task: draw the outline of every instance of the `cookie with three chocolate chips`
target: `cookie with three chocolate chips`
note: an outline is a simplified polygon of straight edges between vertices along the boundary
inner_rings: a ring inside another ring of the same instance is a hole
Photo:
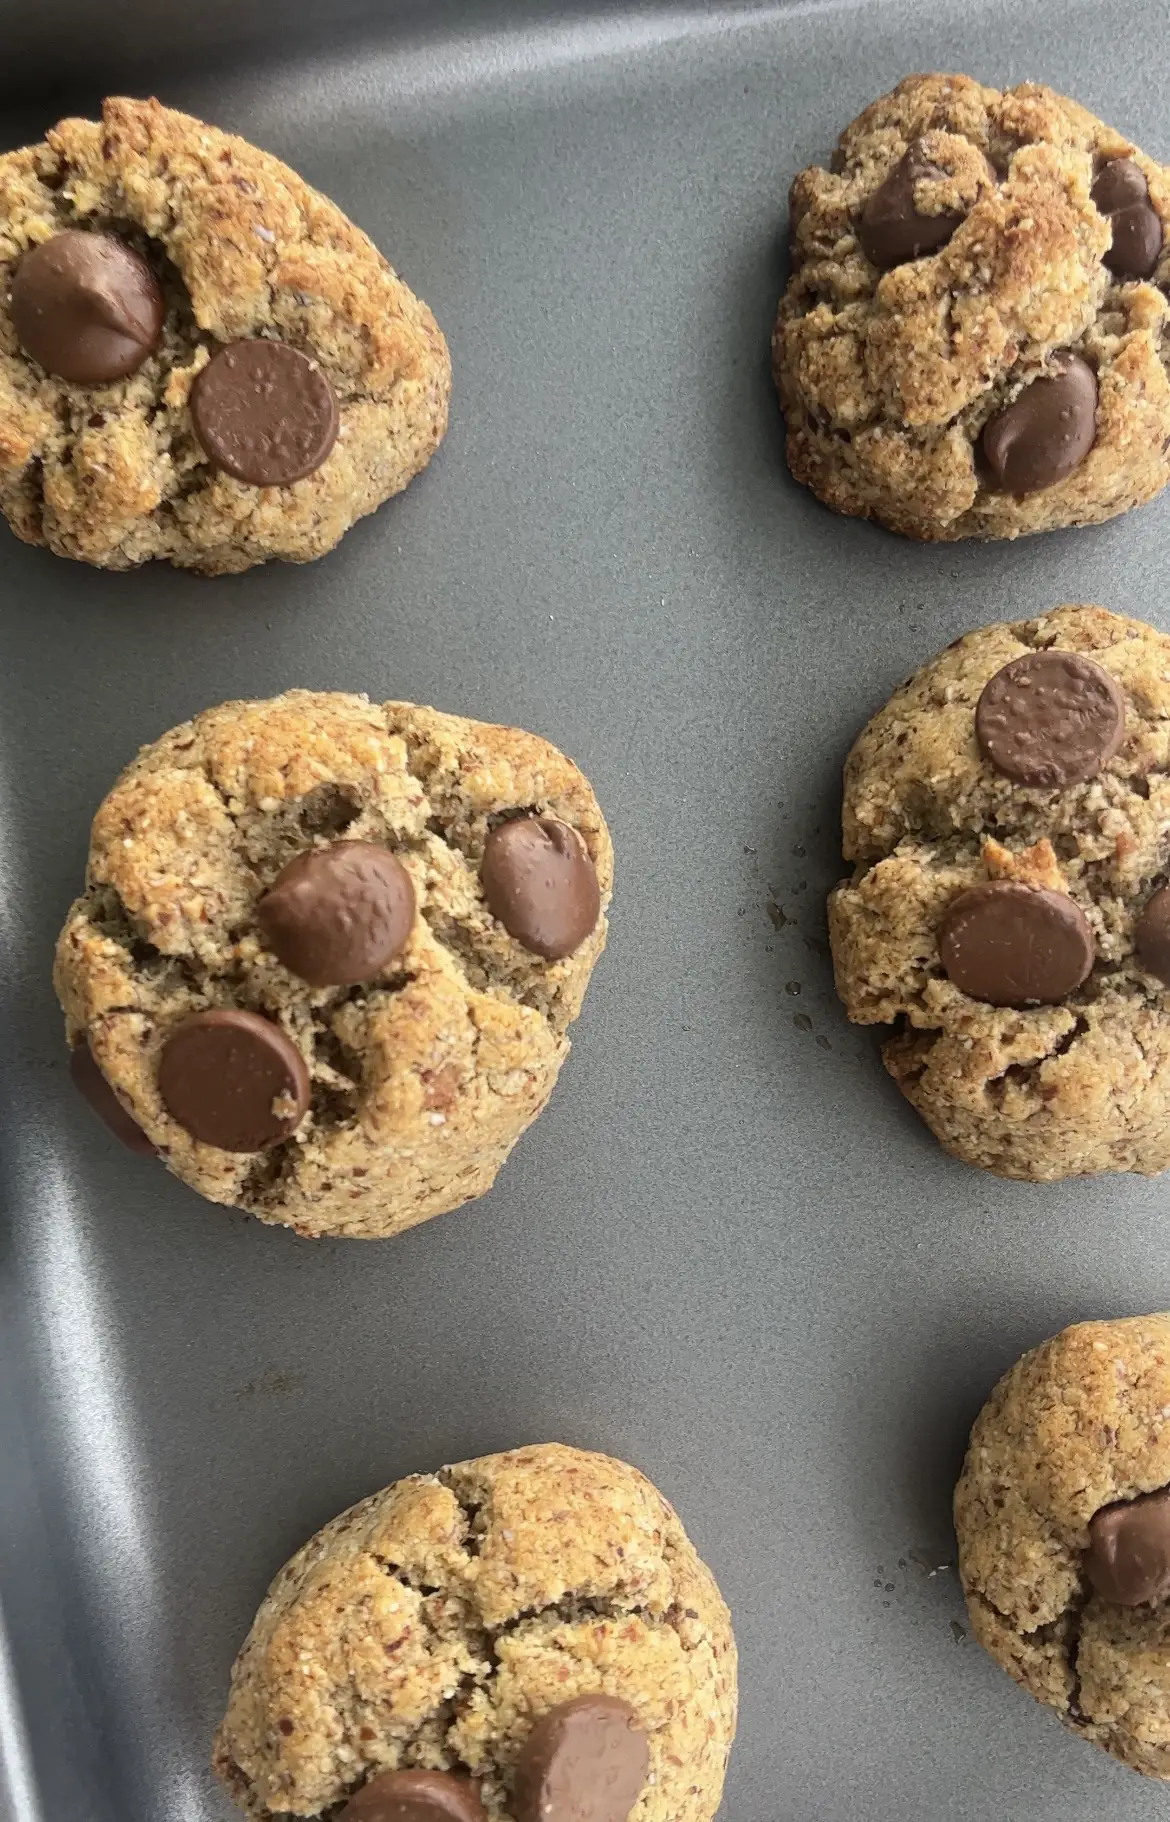
[[[606,1456],[554,1444],[527,1447],[401,1480],[328,1524],[280,1571],[265,1597],[233,1669],[229,1701],[215,1744],[214,1767],[251,1822],[323,1815],[344,1822],[707,1822],[718,1809],[736,1721],[736,1651],[727,1607],[669,1503],[638,1470]]]
[[[787,456],[792,474],[837,511],[870,518],[918,539],[998,538],[1101,521],[1151,499],[1170,480],[1170,327],[1169,172],[1079,105],[1035,83],[1002,92],[957,75],[919,75],[874,103],[842,133],[829,169],[809,168],[795,177],[790,194],[790,276],[773,335],[774,370],[787,422]]]
[[[842,847],[855,872],[830,895],[829,923],[837,987],[851,1020],[895,1027],[883,1046],[886,1067],[947,1149],[965,1161],[1016,1179],[1050,1179],[1111,1170],[1157,1173],[1170,1165],[1170,638],[1148,625],[1089,606],[1064,606],[1035,621],[989,625],[957,641],[903,684],[858,737],[846,764]]]
[[[359,696],[294,691],[270,701],[227,703],[147,746],[114,786],[95,816],[85,892],[72,908],[58,944],[56,971],[77,1088],[120,1140],[161,1160],[203,1195],[312,1235],[386,1236],[482,1194],[553,1089],[594,963],[603,948],[612,875],[612,844],[596,798],[579,769],[542,738],[402,703],[376,705]]]
[[[1082,1737],[1150,1777],[1170,1780],[1170,1314],[1078,1323],[1026,1354],[999,1382],[975,1422],[954,1502],[960,1572],[974,1636],[1011,1675]]]
[[[0,507],[19,537],[100,567],[126,569],[156,557],[209,574],[243,570],[272,557],[305,562],[331,549],[353,522],[398,492],[426,465],[445,432],[450,388],[449,353],[432,315],[342,212],[274,157],[157,101],[106,100],[100,122],[64,119],[39,144],[0,156]]]

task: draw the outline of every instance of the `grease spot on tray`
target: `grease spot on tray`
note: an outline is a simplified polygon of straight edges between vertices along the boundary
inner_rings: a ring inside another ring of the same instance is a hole
[[[235,1388],[234,1395],[237,1402],[254,1398],[281,1397],[301,1390],[307,1381],[303,1373],[284,1372],[270,1367],[256,1377]]]

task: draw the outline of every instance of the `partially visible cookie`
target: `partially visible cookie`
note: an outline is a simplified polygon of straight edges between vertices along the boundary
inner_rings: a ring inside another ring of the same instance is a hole
[[[1002,1667],[1078,1734],[1147,1776],[1170,1780],[1170,1314],[1075,1324],[1023,1357],[1000,1381],[976,1421],[954,1500],[960,1571],[974,1635]]]
[[[113,787],[94,818],[86,891],[72,908],[58,944],[56,974],[79,1089],[120,1137],[152,1151],[199,1193],[310,1235],[386,1236],[485,1193],[520,1135],[546,1103],[569,1047],[567,1035],[604,942],[613,863],[608,831],[593,792],[576,766],[542,738],[408,704],[376,705],[357,695],[293,691],[271,701],[226,703],[147,746]]]
[[[790,194],[791,273],[773,336],[774,369],[787,421],[787,453],[791,473],[830,506],[919,539],[998,538],[1105,520],[1155,496],[1170,478],[1170,323],[1169,172],[1078,104],[1034,83],[1001,93],[958,75],[917,75],[877,101],[843,132],[829,170],[813,167],[797,175]]]
[[[107,99],[100,122],[64,119],[39,144],[0,156],[0,508],[19,537],[100,567],[125,570],[155,557],[210,574],[243,570],[268,558],[310,561],[332,548],[352,524],[401,489],[426,465],[445,432],[450,386],[449,353],[433,317],[360,230],[284,164],[240,139],[152,101]]]
[[[727,1607],[668,1502],[642,1475],[622,1461],[558,1445],[525,1447],[398,1482],[328,1524],[277,1574],[233,1669],[231,1694],[215,1747],[215,1768],[251,1822],[324,1816],[354,1822],[628,1822],[710,1822],[718,1807],[736,1719],[736,1654]]]
[[[1090,606],[1065,606],[1033,621],[989,625],[953,643],[902,686],[859,736],[846,762],[842,847],[855,872],[830,896],[829,923],[837,987],[851,1020],[894,1027],[884,1047],[886,1067],[947,1149],[957,1157],[1005,1176],[1038,1180],[1111,1170],[1157,1173],[1170,1163],[1170,638],[1149,625]]]

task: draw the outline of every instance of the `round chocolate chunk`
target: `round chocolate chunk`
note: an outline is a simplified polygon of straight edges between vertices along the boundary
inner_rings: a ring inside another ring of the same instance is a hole
[[[582,839],[571,827],[551,817],[517,817],[498,826],[487,837],[481,869],[482,886],[489,909],[518,943],[549,960],[561,959],[576,950],[597,924],[602,898],[594,866]]]
[[[270,947],[288,969],[313,986],[351,985],[374,977],[405,948],[415,916],[415,896],[411,879],[401,861],[387,849],[370,843],[339,841],[328,847],[303,853],[287,864],[257,906],[256,917]]]
[[[448,1773],[423,1770],[393,1770],[378,1774],[353,1795],[340,1813],[338,1822],[487,1822],[475,1783],[470,1778]]]
[[[1134,937],[1136,952],[1141,966],[1165,984],[1170,986],[1170,888],[1162,887],[1148,900],[1136,923]]]
[[[1163,244],[1163,230],[1160,218],[1150,201],[1147,181],[1139,166],[1129,158],[1118,158],[1104,165],[1092,188],[1091,197],[1097,209],[1111,220],[1112,241],[1103,261],[1116,276],[1125,279],[1147,279],[1156,268]]]
[[[916,139],[865,204],[858,227],[858,239],[867,258],[882,271],[941,249],[950,239],[964,218],[964,213],[947,211],[920,215],[915,204],[915,186],[923,180],[943,180],[949,175],[926,156],[922,142]]]
[[[984,460],[996,489],[1020,496],[1043,490],[1066,478],[1082,463],[1093,446],[1096,434],[1097,381],[1094,372],[1080,356],[1066,354],[1054,374],[1034,380],[1022,393],[984,426],[980,443]]]
[[[1124,1607],[1161,1603],[1170,1598],[1170,1490],[1162,1490],[1099,1510],[1090,1521],[1090,1544],[1085,1563],[1086,1574],[1096,1592],[1105,1600]]]
[[[127,1148],[140,1155],[156,1155],[156,1148],[120,1101],[97,1063],[87,1042],[83,1041],[70,1052],[69,1067],[72,1084],[110,1130]]]
[[[520,1752],[515,1777],[515,1822],[625,1822],[645,1784],[649,1768],[648,1742],[632,1708],[619,1698],[600,1693],[581,1696],[559,1705],[538,1720]]]
[[[279,1025],[254,1013],[233,1009],[218,1009],[189,1015],[171,1032],[162,1050],[158,1079],[160,1094],[171,1116],[196,1140],[231,1152],[250,1153],[265,1149],[292,1134],[308,1110],[310,1079],[299,1050]]]
[[[1120,747],[1125,731],[1124,695],[1111,675],[1093,660],[1070,651],[1044,650],[1025,654],[999,669],[983,688],[975,713],[976,736],[985,758],[1002,773],[1020,784],[1054,790],[1093,778]]]
[[[197,378],[191,390],[190,409],[197,438],[214,465],[239,480],[257,486],[287,486],[307,476],[322,466],[336,441],[339,425],[338,403],[330,381],[320,367],[307,356],[284,343],[258,338],[232,344],[219,350]]]
[[[105,233],[65,230],[26,253],[17,266],[11,285],[10,309],[14,329],[24,350],[50,374],[81,385],[102,385],[135,373],[160,342],[165,307],[159,282],[144,258],[124,241]]]
[[[1089,975],[1096,952],[1092,932],[1080,908],[1065,894],[1012,881],[995,881],[964,890],[947,906],[938,932],[939,954],[949,979],[969,997],[997,1006],[1022,1007],[1031,1003],[1057,1004],[1075,990]]]

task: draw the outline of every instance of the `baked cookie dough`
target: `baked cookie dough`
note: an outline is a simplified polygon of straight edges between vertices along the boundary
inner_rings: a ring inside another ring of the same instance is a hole
[[[639,1472],[620,1461],[555,1444],[522,1448],[400,1481],[326,1525],[280,1572],[265,1598],[233,1671],[229,1704],[215,1744],[214,1766],[252,1822],[293,1816],[351,1822],[696,1822],[709,1822],[719,1804],[736,1717],[736,1654],[727,1608],[669,1504]]]
[[[787,422],[787,458],[793,475],[838,512],[872,518],[917,539],[999,538],[1102,521],[1153,498],[1169,479],[1170,401],[1168,320],[1170,173],[1073,101],[1032,83],[1003,93],[961,76],[918,75],[869,107],[842,135],[829,168],[799,173],[790,191],[790,277],[773,336],[774,369]]]
[[[156,557],[209,574],[240,571],[271,558],[305,562],[330,550],[355,521],[401,490],[427,464],[446,429],[451,374],[446,344],[433,318],[359,229],[280,161],[235,137],[153,102],[116,98],[104,102],[101,122],[64,119],[39,144],[0,156],[0,508],[20,538],[100,567],[124,570]]]
[[[86,890],[72,908],[58,943],[55,981],[65,1013],[75,1083],[122,1139],[132,1133],[200,1194],[310,1235],[387,1236],[484,1193],[553,1088],[592,969],[604,944],[613,859],[607,827],[586,778],[544,739],[403,703],[374,704],[357,695],[292,691],[271,701],[231,703],[208,711],[144,748],[99,807],[93,826]]]
[[[1170,1164],[1170,639],[1149,625],[1090,606],[1064,606],[1032,622],[991,624],[957,641],[904,684],[857,739],[845,766],[843,849],[855,872],[830,897],[829,922],[837,988],[852,1021],[895,1026],[883,1048],[886,1067],[950,1153],[1003,1176],[1039,1180],[1113,1170],[1154,1174]]]
[[[955,1499],[960,1571],[974,1634],[998,1663],[1080,1735],[1147,1776],[1170,1780],[1170,1314],[1076,1324],[1026,1355],[1002,1378],[976,1421]]]

